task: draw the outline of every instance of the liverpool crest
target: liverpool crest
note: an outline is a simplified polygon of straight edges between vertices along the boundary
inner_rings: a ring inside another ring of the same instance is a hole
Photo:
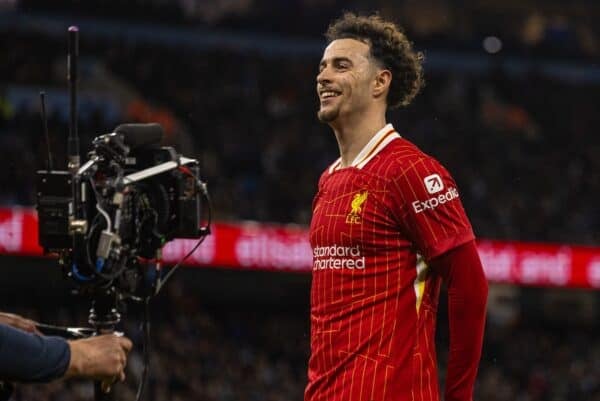
[[[363,191],[355,194],[351,202],[351,209],[346,218],[346,223],[351,224],[362,224],[362,219],[361,214],[363,205],[366,200],[368,195],[368,191]]]

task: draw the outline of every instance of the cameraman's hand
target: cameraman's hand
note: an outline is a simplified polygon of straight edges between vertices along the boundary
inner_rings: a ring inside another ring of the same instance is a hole
[[[124,368],[125,370],[127,354],[132,349],[132,343],[128,338],[117,336],[113,334],[106,334],[79,340],[69,341],[71,352],[71,358],[69,366],[65,374],[64,378],[77,377],[87,378],[102,381],[105,390],[109,389],[111,384],[117,380],[124,381],[125,377]]]
[[[37,330],[35,321],[28,319],[16,314],[0,312],[0,323],[31,333],[41,335],[41,333]]]

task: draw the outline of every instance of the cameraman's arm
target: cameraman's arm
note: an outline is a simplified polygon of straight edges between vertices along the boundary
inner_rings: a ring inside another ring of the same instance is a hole
[[[0,312],[0,324],[4,324],[27,332],[32,333],[41,334],[36,327],[36,322],[18,315],[10,313]]]
[[[56,337],[46,337],[28,333],[0,323],[0,380],[26,382],[47,382],[62,377],[65,373],[69,365],[71,354],[69,345],[64,339]]]
[[[127,355],[133,345],[129,339],[109,334],[68,342],[60,337],[50,337],[27,333],[5,325],[0,324],[0,380],[5,381],[32,382],[46,382],[63,377],[67,378],[78,377],[109,381],[124,380],[125,376],[124,371]]]

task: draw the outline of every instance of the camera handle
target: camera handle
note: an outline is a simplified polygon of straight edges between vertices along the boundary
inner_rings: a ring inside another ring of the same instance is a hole
[[[95,294],[93,298],[89,316],[89,323],[95,328],[95,335],[114,333],[116,325],[120,322],[120,315],[117,309],[117,295],[115,290],[112,286],[108,288],[101,289]],[[107,393],[102,390],[100,381],[94,381],[94,393],[96,401],[115,401],[114,393],[110,391]]]

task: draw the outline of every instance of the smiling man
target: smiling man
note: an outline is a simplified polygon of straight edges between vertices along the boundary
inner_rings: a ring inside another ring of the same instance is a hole
[[[376,16],[363,17],[348,13],[329,27],[326,35],[328,43],[319,66],[316,89],[320,100],[318,118],[332,128],[338,143],[340,156],[321,176],[313,205],[310,240],[313,251],[313,278],[311,292],[311,351],[305,401],[440,401],[435,346],[435,323],[441,280],[447,284],[449,301],[450,344],[445,393],[445,401],[471,401],[483,340],[487,284],[475,245],[473,231],[462,206],[458,189],[450,174],[434,159],[400,136],[386,120],[386,109],[408,105],[422,87],[422,55],[414,51],[410,43],[397,26]]]

